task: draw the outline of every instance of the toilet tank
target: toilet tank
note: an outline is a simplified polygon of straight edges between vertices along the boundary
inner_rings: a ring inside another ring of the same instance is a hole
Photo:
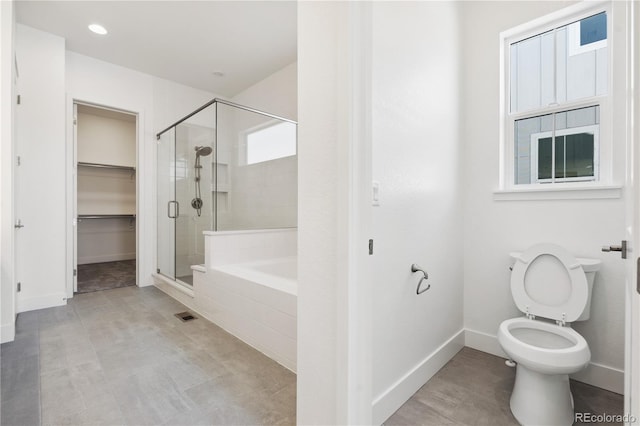
[[[583,312],[576,321],[584,321],[589,319],[590,315],[592,296],[592,291],[596,273],[600,269],[601,261],[600,259],[584,258],[576,258],[581,265],[586,276],[588,288],[588,298]],[[509,254],[515,264],[516,259],[521,257],[522,252],[513,252]]]
[[[588,287],[588,299],[584,311],[576,321],[584,321],[589,319],[590,315],[592,296],[592,291],[596,273],[600,268],[601,262],[599,259],[581,258],[577,258],[581,265],[585,273],[587,281]]]

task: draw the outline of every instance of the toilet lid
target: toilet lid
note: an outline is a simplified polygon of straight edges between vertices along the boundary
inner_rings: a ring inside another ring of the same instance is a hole
[[[572,322],[579,318],[585,308],[588,298],[588,286],[586,276],[579,261],[562,247],[548,243],[533,245],[516,259],[511,276],[511,289],[514,300],[517,306],[522,312],[550,319]]]

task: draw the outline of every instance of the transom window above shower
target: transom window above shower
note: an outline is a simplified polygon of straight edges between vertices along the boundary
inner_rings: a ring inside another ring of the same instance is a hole
[[[605,133],[610,129],[610,112],[611,36],[607,29],[612,27],[607,7],[602,2],[600,7],[580,5],[528,23],[501,34],[503,46],[502,69],[503,96],[501,109],[504,118],[501,133],[504,160],[500,187],[525,189],[529,186],[550,185],[570,186],[589,185],[610,180],[611,172],[608,167],[612,149],[611,137]]]
[[[245,164],[249,165],[278,159],[296,155],[297,149],[296,125],[289,122],[278,122],[260,126],[250,129],[244,133],[245,141],[245,151],[244,156]]]

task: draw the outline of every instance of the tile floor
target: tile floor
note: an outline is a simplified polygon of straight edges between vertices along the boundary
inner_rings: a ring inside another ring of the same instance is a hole
[[[125,287],[117,289],[76,295],[66,306],[24,313],[18,316],[16,341],[1,345],[1,389],[0,424],[7,426],[72,425],[265,425],[295,424],[296,378],[294,374],[204,319],[183,323],[173,315],[188,309],[154,287]],[[478,425],[505,426],[518,424],[510,413],[508,401],[514,378],[514,370],[505,366],[503,359],[465,347],[387,421],[385,425]],[[622,396],[573,381],[572,385],[577,411],[614,414],[622,412]]]
[[[509,400],[515,377],[515,369],[505,366],[504,359],[489,354],[465,347],[442,369],[384,423],[388,426],[411,425],[460,425],[519,426],[509,407]],[[576,412],[586,412],[596,414],[623,414],[623,396],[575,381],[571,381],[571,385]]]
[[[295,424],[296,378],[294,374],[211,323],[201,318],[183,323],[173,314],[187,310],[184,306],[153,287],[127,287],[117,289],[76,295],[66,306],[24,313],[18,316],[16,341],[1,345],[1,425],[162,425],[259,424]]]

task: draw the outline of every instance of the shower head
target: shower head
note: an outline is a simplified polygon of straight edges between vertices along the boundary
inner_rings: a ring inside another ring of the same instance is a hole
[[[199,147],[195,147],[196,155],[199,156],[207,156],[211,154],[212,152],[212,148],[208,146],[197,146]]]

